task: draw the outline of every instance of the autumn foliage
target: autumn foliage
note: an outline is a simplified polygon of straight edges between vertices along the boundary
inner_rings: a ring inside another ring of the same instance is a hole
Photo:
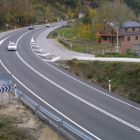
[[[76,33],[78,34],[75,34],[79,37],[83,38],[88,39],[91,37],[91,26],[88,22],[88,24],[84,24],[81,26],[80,26],[76,29]]]

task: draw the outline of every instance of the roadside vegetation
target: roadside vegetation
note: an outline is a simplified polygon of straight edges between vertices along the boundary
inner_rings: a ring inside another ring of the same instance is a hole
[[[69,17],[69,19],[73,19],[78,17],[80,4],[77,0],[20,0],[22,1],[16,0],[0,0],[0,30],[3,31],[7,30],[6,24],[8,24],[8,30],[11,29],[17,28],[31,25],[31,24],[35,25],[36,24],[45,24],[47,19],[49,23],[52,22],[57,22],[58,17],[60,21],[61,20],[67,20],[67,14]],[[36,19],[38,19],[38,22],[36,22]]]
[[[139,13],[140,13],[139,9],[139,5],[140,1],[139,0],[135,1],[123,0],[95,0],[97,1],[91,0],[39,0],[21,0],[23,1],[15,0],[0,0],[0,30],[5,31],[3,30],[7,30],[6,25],[7,24],[9,25],[8,29],[12,29],[16,27],[22,27],[27,26],[33,24],[45,24],[46,19],[50,22],[56,22],[58,18],[63,20],[76,19],[78,18],[80,12],[85,14],[86,15],[84,18],[83,23],[85,24],[79,24],[80,26],[76,29],[80,31],[88,22],[91,25],[88,25],[88,29],[91,28],[90,35],[91,33],[90,38],[94,38],[95,40],[95,36],[92,34],[99,30],[103,23],[104,18],[108,21],[113,21],[111,22],[129,19],[134,19],[132,20],[140,19]],[[136,11],[131,10],[127,5],[129,5],[133,9]],[[37,17],[39,21],[37,23],[36,21]],[[78,33],[80,36],[84,36],[82,34]],[[137,16],[136,18],[135,14],[135,11]],[[68,14],[68,19],[67,17]]]
[[[97,5],[97,8],[91,8],[91,7],[87,5],[88,8],[87,8],[85,12],[85,16],[80,19],[75,20],[75,22],[71,22],[61,28],[57,29],[57,30],[52,32],[47,38],[51,38],[58,39],[60,43],[62,43],[66,48],[79,52],[93,54],[100,57],[134,57],[134,58],[138,57],[138,56],[130,54],[125,55],[116,53],[101,55],[103,54],[103,50],[108,50],[105,52],[116,52],[115,46],[112,44],[97,44],[96,41],[98,42],[99,41],[100,43],[101,36],[96,36],[96,34],[106,22],[119,22],[121,23],[130,19],[135,21],[139,20],[140,16],[136,16],[135,11],[128,7],[127,2],[128,1],[123,2],[122,0],[117,0],[115,1],[111,0],[109,1],[99,0],[99,4],[98,2],[93,6]],[[117,40],[115,36],[113,37],[115,43]],[[88,4],[90,5],[94,4],[89,0],[92,3]],[[87,4],[86,2],[85,5]]]
[[[27,129],[19,128],[18,129],[17,123],[17,119],[15,118],[10,117],[3,115],[1,115],[0,118],[0,140],[26,140],[24,139],[29,140],[37,140],[34,136],[29,133]]]
[[[56,30],[53,31],[46,37],[52,39],[52,38],[54,39],[58,39],[60,43],[62,43],[67,49],[79,52],[92,54],[92,51],[98,49],[100,49],[105,48],[110,46],[107,44],[96,44],[94,39],[89,39],[77,37],[76,34],[75,23],[73,22],[71,22],[66,25],[64,25]],[[71,44],[73,46],[71,47],[69,46],[62,41],[63,39],[67,42]]]
[[[110,81],[111,79],[112,92],[127,98],[136,102],[140,103],[140,79],[140,64],[138,63],[133,63],[115,62],[111,62],[93,61],[78,61],[77,59],[73,59],[73,60],[66,61],[62,61],[62,62],[61,66],[65,68],[67,66],[71,67],[70,68],[69,71],[82,78],[87,80],[92,83],[104,88],[108,90],[109,79]]]
[[[127,49],[126,52],[126,54],[117,53],[113,52],[115,53],[111,53],[99,54],[95,56],[98,57],[120,57],[133,58],[140,58],[140,56],[138,56],[138,53],[137,55],[134,51],[133,53],[130,49]]]

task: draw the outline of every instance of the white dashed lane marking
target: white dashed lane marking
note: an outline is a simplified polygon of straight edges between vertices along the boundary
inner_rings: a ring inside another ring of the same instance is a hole
[[[41,56],[45,56],[52,55],[50,53],[47,53],[43,54],[36,54]]]
[[[43,51],[43,49],[32,49],[35,51]]]
[[[43,61],[48,62],[53,62],[51,60],[43,59],[42,58]]]
[[[52,62],[54,62],[59,59],[62,58],[58,56],[54,58],[53,57]]]
[[[45,57],[50,55],[50,58],[43,59],[41,58],[42,60],[46,62],[46,61],[53,62],[57,61],[59,59],[62,57],[56,56],[56,57],[54,57],[54,54],[48,53],[36,44],[35,40],[33,38],[31,39],[31,45],[32,47],[37,47],[36,49],[33,49],[33,48],[32,49],[36,55],[40,57],[40,56],[45,56]],[[41,54],[34,51],[43,52],[43,51],[47,53],[42,53]],[[53,55],[51,56],[51,55]],[[53,57],[51,58],[51,57]]]

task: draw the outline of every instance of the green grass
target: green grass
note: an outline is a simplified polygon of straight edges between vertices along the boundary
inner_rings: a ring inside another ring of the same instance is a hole
[[[28,140],[26,139],[30,140],[28,139],[32,140],[36,140],[36,138],[31,135],[28,131],[28,130],[18,128],[17,124],[17,120],[14,118],[3,116],[1,114],[0,119],[0,140],[26,140],[24,139]]]
[[[134,63],[116,62],[111,62],[93,61],[82,61],[74,60],[70,60],[65,62],[70,68],[70,71],[78,76],[79,76],[87,80],[90,80],[91,82],[96,84],[106,89],[108,89],[108,81],[111,80],[112,89],[112,93],[113,92],[120,95],[130,99],[136,102],[140,103],[140,80],[140,64],[138,63]]]
[[[58,34],[60,34],[60,37],[63,37],[68,39],[72,39],[74,34],[74,32],[72,28],[66,28],[68,27],[64,28],[61,28],[57,30]]]
[[[64,33],[64,37],[71,40],[72,38],[73,40],[74,34],[74,29],[72,28],[67,28]]]
[[[92,52],[92,50],[100,49],[108,47],[108,45],[106,44],[99,44],[93,43],[96,41],[92,40],[87,41],[87,43],[82,39],[81,38],[77,38],[75,35],[73,24],[74,23],[70,23],[70,24],[63,26],[56,30],[54,31],[57,32],[58,36],[59,34],[61,38],[63,37],[69,40],[69,42],[73,43],[72,44],[72,48],[71,50],[77,51],[78,52],[87,53],[91,54]],[[53,32],[51,32],[48,36],[48,38],[55,38],[55,39],[59,37],[57,36],[53,36]],[[70,48],[66,45],[64,45],[66,48],[70,49]]]
[[[97,54],[96,57],[120,57],[133,58],[140,58],[139,56],[127,54],[122,54],[118,53],[120,54],[113,54],[115,55],[109,54],[103,54],[105,55],[101,54]]]

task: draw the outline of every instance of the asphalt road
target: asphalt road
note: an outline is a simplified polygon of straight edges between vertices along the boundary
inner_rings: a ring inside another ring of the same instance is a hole
[[[6,39],[1,43],[0,50],[0,61],[1,59],[0,70],[2,74],[7,73],[7,69],[15,77],[14,81],[19,89],[25,93],[34,100],[47,109],[59,117],[73,125],[92,137],[96,136],[97,139],[110,140],[140,140],[140,104],[133,102],[108,91],[102,88],[88,82],[81,78],[80,78],[61,68],[50,61],[57,57],[57,54],[48,57],[47,53],[51,53],[46,50],[41,51],[41,46],[37,47],[33,45],[38,36],[42,31],[46,30],[50,31],[43,25],[39,26],[35,26],[35,30],[30,31],[26,28],[14,33],[8,34],[12,36],[4,36],[1,40]],[[8,39],[18,43],[18,52],[11,51],[7,51]],[[42,53],[46,54],[46,56],[41,56]]]

